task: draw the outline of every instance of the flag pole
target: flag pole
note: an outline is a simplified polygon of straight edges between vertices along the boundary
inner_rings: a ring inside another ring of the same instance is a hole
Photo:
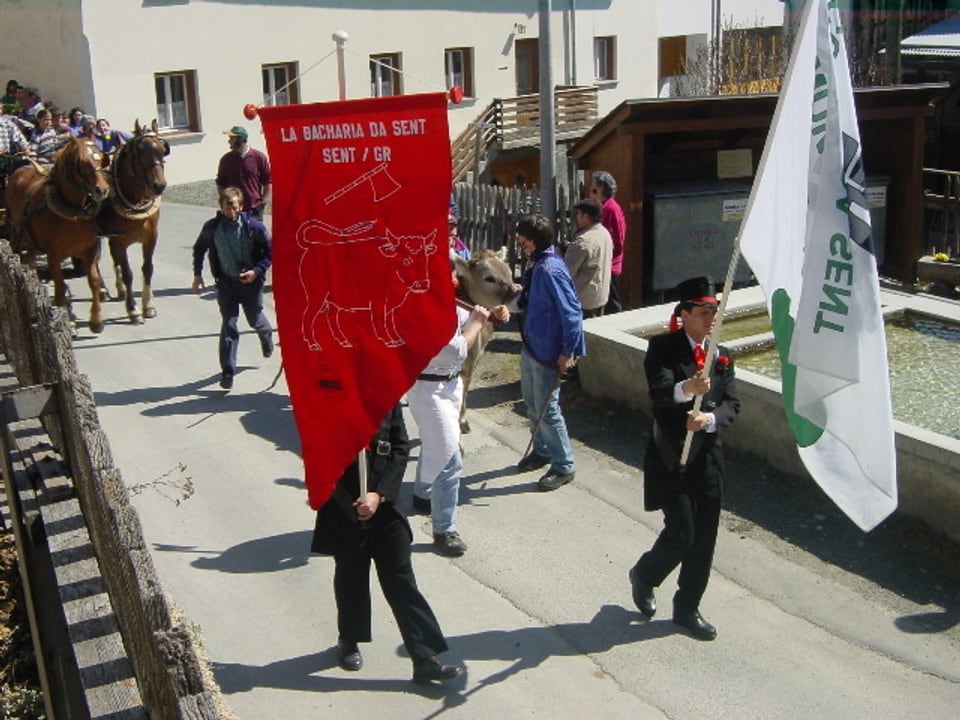
[[[705,370],[708,378],[718,352],[719,340],[721,333],[725,311],[732,287],[736,269],[740,259],[740,236],[738,232],[735,240],[733,252],[728,268],[717,313],[717,319],[712,333],[704,338],[707,351],[704,368],[697,373],[699,377]],[[694,431],[687,430],[679,462],[679,472],[682,473],[688,461]],[[693,412],[699,412],[702,403],[703,395],[697,395],[694,401]]]
[[[705,365],[708,375],[716,354],[715,347],[718,345],[728,298],[732,288],[734,274],[741,255],[740,241],[743,223],[735,238],[733,254],[729,264],[713,333],[711,333]],[[783,95],[787,80],[792,76],[797,59],[799,46],[794,46],[784,81],[771,125],[771,132],[779,125]],[[769,141],[765,145],[759,168],[749,196],[744,219],[750,214],[758,180],[764,171],[768,150]],[[679,463],[679,469],[681,473],[687,462],[694,431],[687,431]],[[816,2],[807,2],[805,8],[801,26],[806,25],[806,19],[816,5]],[[699,411],[702,401],[702,396],[696,396],[693,411]],[[716,342],[711,341],[715,336]]]

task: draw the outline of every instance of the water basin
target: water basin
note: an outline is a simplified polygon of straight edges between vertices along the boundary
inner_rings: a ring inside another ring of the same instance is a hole
[[[949,391],[952,363],[960,356],[960,325],[914,312],[902,312],[885,320],[893,413],[895,419],[942,434],[960,439],[960,407],[956,402],[954,393]],[[780,363],[778,354],[771,344],[764,348],[740,352],[735,355],[737,367],[776,379],[780,379]]]

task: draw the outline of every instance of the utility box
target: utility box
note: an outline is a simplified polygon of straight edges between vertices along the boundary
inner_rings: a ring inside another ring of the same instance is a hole
[[[650,225],[643,233],[654,240],[645,246],[646,287],[657,294],[672,289],[679,283],[694,276],[707,275],[719,286],[725,281],[735,242],[746,208],[751,186],[739,183],[719,181],[715,182],[652,185],[648,193],[646,206]],[[740,260],[734,278],[734,282],[745,283],[751,280],[753,274],[745,261]]]

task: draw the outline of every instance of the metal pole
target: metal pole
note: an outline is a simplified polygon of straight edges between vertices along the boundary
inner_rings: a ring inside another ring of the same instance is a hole
[[[539,23],[540,32],[539,53],[540,137],[540,165],[541,205],[542,213],[551,223],[556,224],[556,142],[553,82],[551,56],[552,49],[550,28],[551,0],[540,0]]]
[[[571,60],[572,72],[571,83],[574,87],[578,85],[577,50],[576,5],[576,0],[571,0],[570,15],[571,45]]]
[[[338,74],[339,100],[342,101],[346,100],[346,80],[344,58],[344,43],[348,40],[349,36],[345,30],[340,30],[333,33],[332,38],[337,43],[337,58]]]

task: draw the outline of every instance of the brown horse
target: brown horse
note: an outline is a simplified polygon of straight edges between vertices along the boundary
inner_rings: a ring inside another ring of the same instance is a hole
[[[108,159],[93,142],[71,138],[57,154],[52,169],[48,170],[35,164],[17,168],[8,176],[5,192],[11,245],[32,266],[38,254],[46,254],[50,274],[54,284],[56,305],[69,309],[68,293],[62,270],[62,261],[70,257],[83,259],[91,294],[90,330],[95,333],[103,331],[100,297],[101,278],[97,264],[100,233],[96,219],[102,203],[109,195],[110,189],[104,169]]]
[[[168,143],[158,135],[156,119],[149,128],[143,127],[136,120],[134,137],[117,151],[112,164],[111,198],[102,205],[98,218],[102,234],[108,236],[110,251],[116,274],[116,287],[118,296],[125,301],[127,314],[131,321],[139,323],[144,319],[156,317],[151,286],[153,271],[153,256],[157,241],[161,195],[166,187],[164,159],[170,152]],[[133,290],[133,275],[127,255],[128,246],[137,242],[141,243],[143,260],[142,271],[143,283],[142,298],[143,314],[138,310]]]

